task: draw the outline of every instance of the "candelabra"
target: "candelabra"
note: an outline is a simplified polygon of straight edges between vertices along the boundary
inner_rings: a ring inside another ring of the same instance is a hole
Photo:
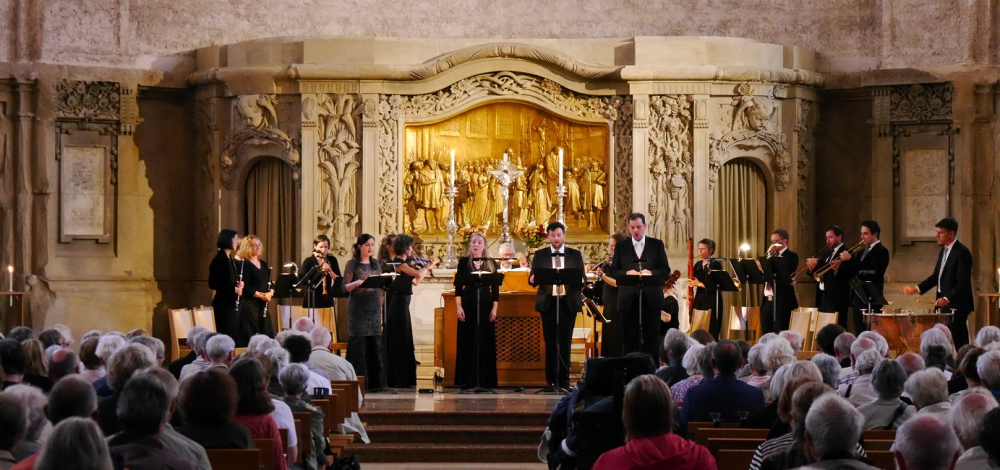
[[[560,184],[556,188],[556,193],[558,200],[558,207],[557,220],[561,223],[565,225],[564,208],[564,201],[567,194],[567,189],[565,185]]]
[[[458,193],[457,187],[453,184],[446,189],[446,194],[450,202],[450,208],[447,227],[446,228],[448,236],[448,245],[445,262],[445,267],[450,268],[456,267],[458,259],[455,244],[455,238],[458,228],[455,210],[455,198]]]
[[[502,160],[498,165],[496,169],[489,171],[490,175],[501,185],[501,195],[503,204],[502,219],[502,228],[501,235],[498,240],[500,244],[511,243],[513,238],[510,236],[509,213],[509,186],[519,177],[524,173],[509,160],[509,153],[505,152]]]

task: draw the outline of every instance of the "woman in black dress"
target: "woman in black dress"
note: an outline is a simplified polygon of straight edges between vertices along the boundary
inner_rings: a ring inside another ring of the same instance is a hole
[[[615,279],[604,275],[610,262],[598,265],[598,276],[603,282],[602,298],[603,306],[603,316],[610,321],[602,325],[601,344],[601,357],[622,357],[624,348],[621,316],[617,312],[618,294],[617,283]],[[614,253],[617,243],[626,241],[628,237],[621,233],[614,233],[609,240],[609,253]]]
[[[273,291],[269,284],[271,272],[266,262],[260,259],[262,252],[262,244],[259,238],[253,235],[248,235],[242,239],[238,252],[239,262],[237,266],[238,272],[242,272],[244,285],[241,300],[238,338],[234,338],[238,347],[246,347],[251,336],[258,334],[264,334],[270,337],[274,336],[271,320],[266,311],[266,303],[270,301],[273,295]]]
[[[242,294],[243,283],[239,281],[236,265],[233,256],[239,244],[239,237],[235,231],[228,229],[223,229],[219,234],[217,240],[218,253],[210,264],[208,280],[209,287],[215,291],[212,303],[216,326],[216,331],[234,338],[238,335],[238,315],[236,309],[237,297]]]
[[[382,355],[381,289],[359,287],[367,278],[380,275],[381,269],[378,260],[372,256],[375,248],[374,236],[362,233],[355,244],[353,257],[346,265],[344,271],[344,288],[349,294],[348,302],[349,336],[346,360],[353,366],[357,375],[366,377],[366,387],[368,391],[381,391],[385,389],[385,374]]]
[[[456,284],[455,300],[458,319],[455,384],[464,389],[470,389],[477,386],[484,388],[495,388],[498,384],[496,361],[496,330],[495,325],[499,299],[499,286],[463,286]],[[476,258],[490,258],[484,234],[476,232],[471,236],[467,255],[459,260],[456,275],[479,271],[497,272],[496,266],[493,260],[481,261],[472,261]],[[478,340],[478,357],[476,345]]]
[[[420,283],[423,278],[434,266],[434,261],[425,266],[416,264],[412,255],[413,238],[409,235],[401,234],[395,236],[392,249],[396,256],[393,261],[397,273],[413,277],[412,282],[397,290],[390,290],[393,295],[387,300],[386,321],[383,341],[386,345],[386,364],[387,386],[392,388],[416,387],[416,361],[410,311],[410,302],[412,295],[412,286]]]

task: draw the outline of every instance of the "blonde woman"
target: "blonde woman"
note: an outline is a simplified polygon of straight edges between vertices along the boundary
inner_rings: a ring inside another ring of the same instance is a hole
[[[238,275],[242,272],[242,280],[244,285],[240,302],[239,323],[239,333],[238,338],[234,338],[238,347],[246,347],[251,337],[258,333],[273,337],[273,327],[270,318],[266,316],[265,305],[272,299],[274,289],[270,289],[271,270],[267,263],[260,258],[263,250],[262,243],[259,238],[253,235],[248,235],[241,240],[237,254],[240,260],[237,265]]]
[[[456,284],[455,302],[458,319],[455,384],[464,389],[470,389],[477,386],[489,389],[497,386],[496,347],[496,331],[495,324],[499,299],[499,286],[492,285],[478,286],[464,286]],[[477,231],[470,238],[468,253],[458,261],[456,275],[480,271],[497,272],[495,262],[490,258],[485,235]]]

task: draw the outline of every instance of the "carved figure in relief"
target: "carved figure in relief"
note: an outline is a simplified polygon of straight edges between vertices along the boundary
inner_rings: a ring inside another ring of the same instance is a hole
[[[664,203],[663,199],[666,193],[665,189],[667,181],[667,168],[663,158],[654,158],[651,166],[650,173],[653,190],[651,192],[649,207],[648,211],[650,216],[650,232],[655,233],[660,233],[666,226],[665,222],[669,209],[664,207]]]
[[[408,166],[404,175],[402,188],[403,190],[404,212],[404,230],[408,229],[410,233],[417,233],[415,222],[417,218],[417,210],[415,197],[417,193],[417,175],[422,162],[417,161],[413,161]]]
[[[559,147],[553,147],[546,156],[544,161],[545,169],[545,176],[547,181],[558,182],[558,178],[559,158],[558,153],[561,148]],[[550,200],[556,200],[555,189],[555,184],[548,188],[548,195]]]
[[[254,129],[261,130],[269,127],[273,127],[277,121],[277,114],[275,108],[278,99],[272,95],[240,95],[237,99],[236,110],[246,126]]]
[[[522,172],[521,176],[517,177],[512,184],[510,190],[511,197],[509,206],[511,210],[510,223],[511,227],[522,227],[527,224],[528,220],[529,210],[527,206],[527,190],[528,190],[525,167],[519,164],[516,169]]]
[[[547,186],[546,169],[544,164],[539,163],[529,178],[528,184],[532,208],[532,220],[540,224],[546,223],[552,215],[551,200],[549,196],[549,190]]]
[[[565,211],[567,215],[579,217],[581,212],[581,189],[578,183],[576,173],[572,167],[566,167],[564,170],[564,183],[567,189],[565,204]]]
[[[478,165],[474,167],[470,176],[472,181],[470,189],[474,188],[472,208],[470,212],[470,219],[471,225],[480,226],[485,224],[489,207],[489,199],[490,195],[488,191],[489,181],[489,177],[483,172],[481,167]]]
[[[691,219],[690,215],[688,183],[685,177],[681,172],[677,171],[672,174],[670,178],[670,217],[670,226],[669,230],[671,242],[675,245],[683,245],[687,240],[687,234],[691,233],[692,227],[690,227]]]
[[[587,172],[591,180],[591,186],[592,198],[585,198],[585,201],[590,201],[590,209],[587,214],[588,228],[594,227],[595,220],[600,218],[601,213],[606,207],[605,192],[607,185],[607,173],[603,171],[598,161],[592,161],[590,170]]]

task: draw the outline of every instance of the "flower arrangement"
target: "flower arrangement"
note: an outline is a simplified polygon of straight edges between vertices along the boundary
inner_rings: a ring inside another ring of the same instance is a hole
[[[519,228],[515,231],[515,235],[523,242],[525,246],[532,249],[536,249],[547,241],[547,233],[544,225],[532,223]]]

